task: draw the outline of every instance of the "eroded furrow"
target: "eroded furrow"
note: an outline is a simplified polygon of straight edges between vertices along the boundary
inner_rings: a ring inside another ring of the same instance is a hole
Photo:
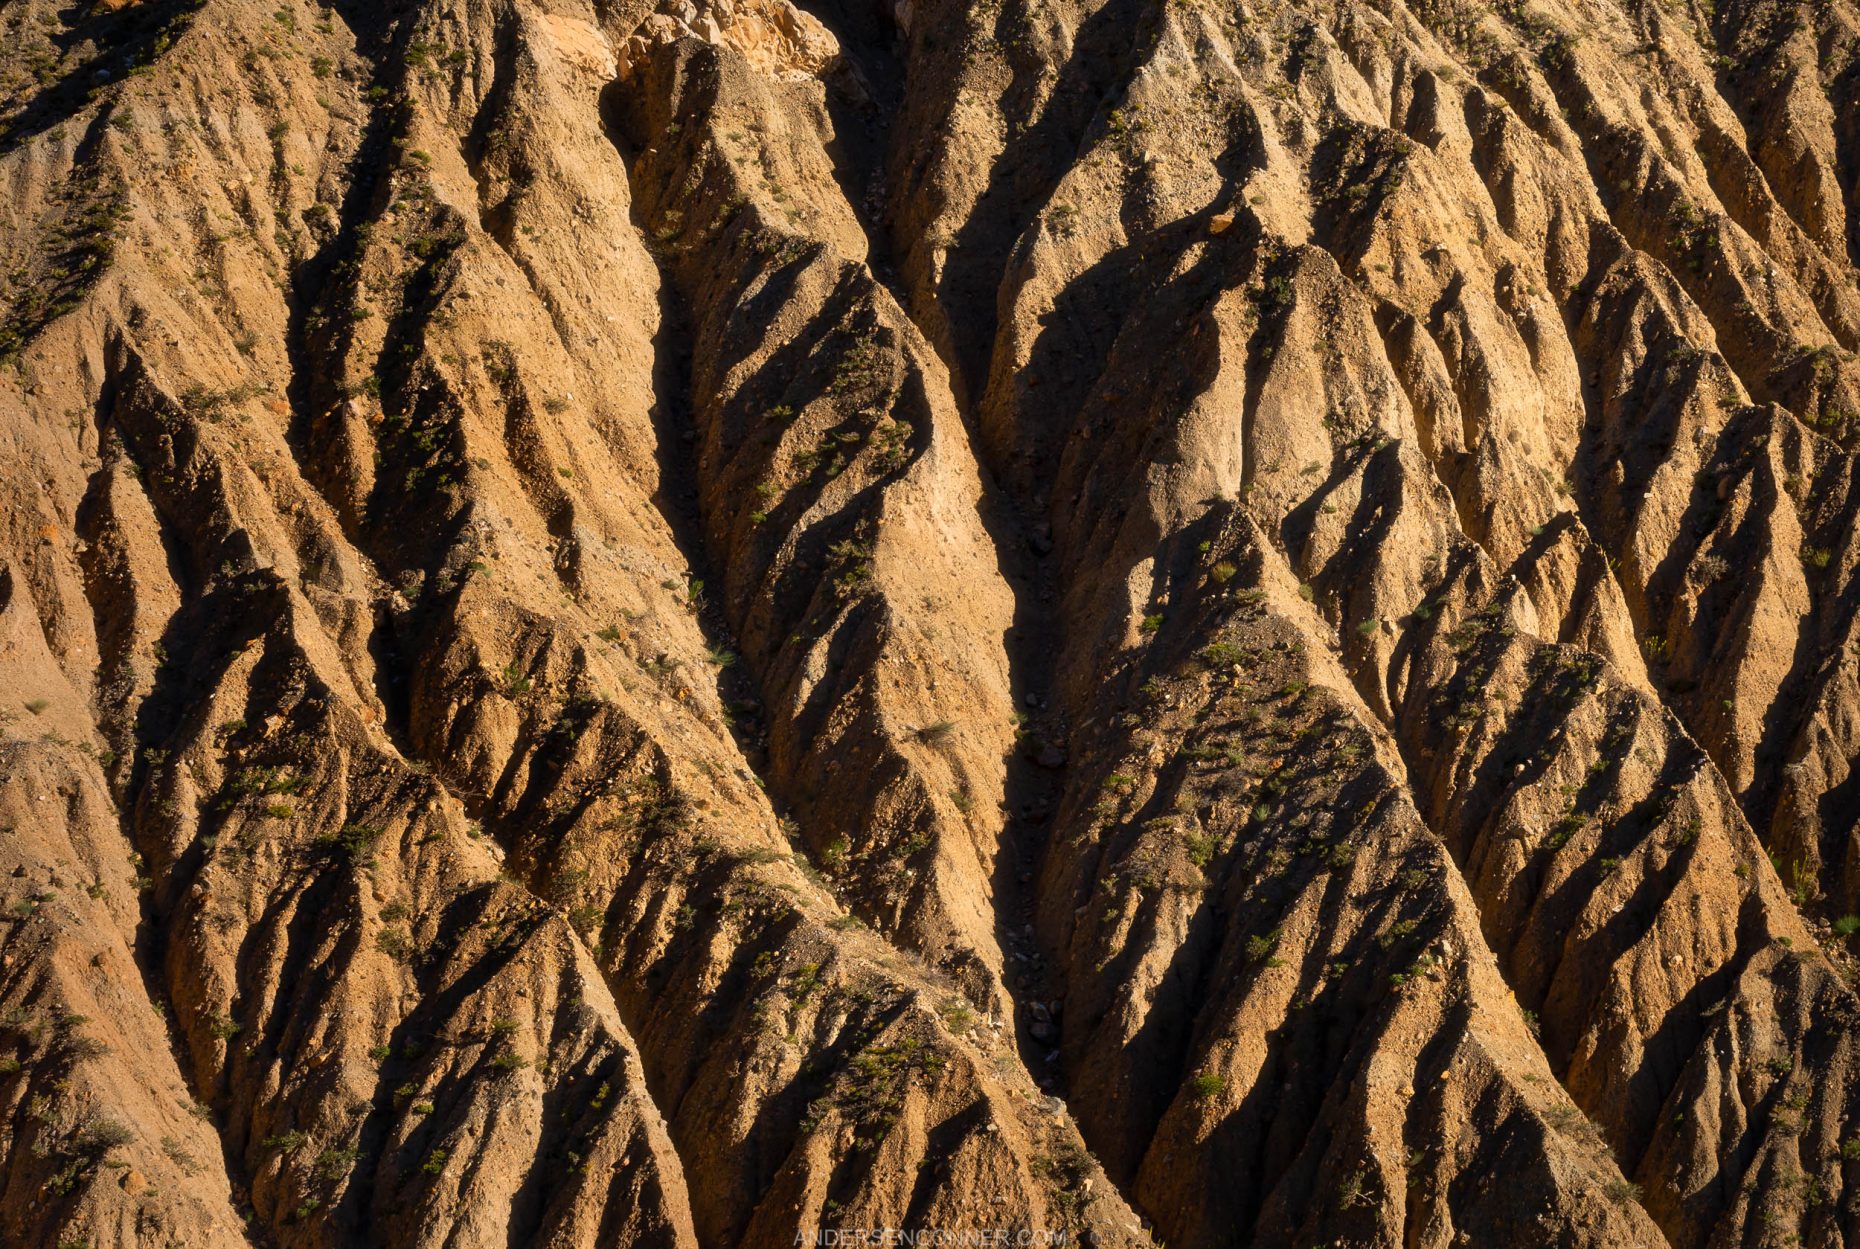
[[[1855,883],[1854,413],[1850,8],[1741,0],[1709,12],[1563,5],[898,5],[427,0],[391,11],[218,0],[53,12],[35,1],[10,14],[0,66],[0,241],[0,406],[0,792],[0,1229],[24,1243],[763,1246],[850,1227],[1055,1229],[1092,1243],[1833,1244],[1854,1236],[1850,954]]]

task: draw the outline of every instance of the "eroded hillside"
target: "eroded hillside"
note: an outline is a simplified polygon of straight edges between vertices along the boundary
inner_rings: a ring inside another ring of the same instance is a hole
[[[828,1228],[1037,1229],[1093,1246],[1838,1246],[1860,1237],[1860,623],[1860,282],[1860,12],[1845,2],[1272,4],[1053,0],[381,0],[7,0],[0,32],[0,1244],[69,1247],[775,1247]]]

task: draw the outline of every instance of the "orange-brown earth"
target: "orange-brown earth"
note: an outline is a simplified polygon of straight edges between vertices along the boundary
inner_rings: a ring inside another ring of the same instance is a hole
[[[1220,3],[1213,0],[615,0],[8,0],[0,24],[0,1244],[55,1248],[788,1246],[822,1228],[1024,1229],[1100,1246],[1838,1246],[1860,1238],[1860,621],[1860,213],[1860,11],[1844,0]]]

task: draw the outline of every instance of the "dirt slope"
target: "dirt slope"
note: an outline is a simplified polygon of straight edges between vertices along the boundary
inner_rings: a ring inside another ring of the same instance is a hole
[[[53,1246],[775,1247],[824,1229],[1029,1229],[1097,1246],[1838,1246],[1860,1237],[1859,935],[1860,439],[1860,10],[1830,3],[1251,4],[781,0],[14,1],[0,18],[0,1243]]]

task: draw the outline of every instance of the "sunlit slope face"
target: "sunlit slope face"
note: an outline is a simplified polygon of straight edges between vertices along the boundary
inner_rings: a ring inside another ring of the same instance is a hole
[[[1860,298],[1850,245],[1859,26],[1849,6],[1384,5],[675,3],[20,3],[0,26],[0,1244],[754,1249],[890,1230],[1102,1245],[1832,1246],[1860,1235],[1852,1200],[1860,670],[1851,448],[1860,431]]]

